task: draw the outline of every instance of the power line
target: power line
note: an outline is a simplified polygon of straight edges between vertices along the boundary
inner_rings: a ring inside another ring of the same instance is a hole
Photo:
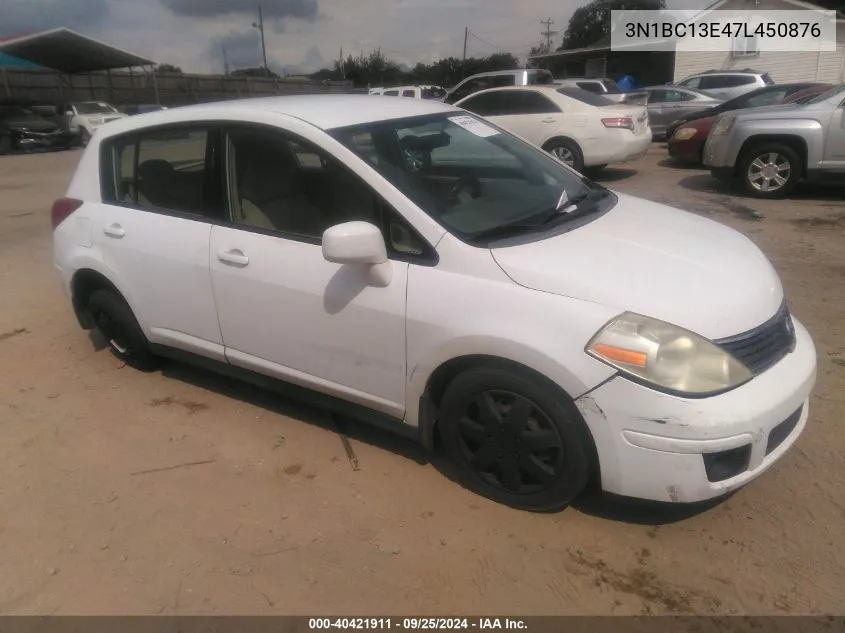
[[[506,51],[518,51],[527,50],[531,48],[530,46],[502,46],[494,44],[480,37],[472,31],[469,31],[469,35],[494,50],[499,52]]]
[[[559,32],[551,30],[551,25],[555,23],[550,17],[545,20],[540,20],[541,24],[545,25],[546,29],[541,33],[546,39],[546,49],[551,51],[551,44],[552,36],[556,35]]]

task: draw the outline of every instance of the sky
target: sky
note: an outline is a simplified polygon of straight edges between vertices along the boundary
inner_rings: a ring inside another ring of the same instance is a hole
[[[467,56],[484,56],[503,50],[524,58],[531,46],[540,42],[544,18],[553,19],[552,30],[563,31],[573,11],[582,3],[569,0],[438,0],[261,0],[264,17],[268,65],[278,73],[301,74],[332,66],[342,47],[344,55],[366,53],[380,47],[387,56],[409,66],[463,53],[464,27],[470,28]],[[224,48],[231,69],[262,65],[259,31],[251,25],[258,20],[258,0],[0,0],[0,38],[63,26],[162,63],[175,64],[187,72],[219,73],[224,71]],[[707,0],[666,0],[670,9],[690,9],[703,7]]]

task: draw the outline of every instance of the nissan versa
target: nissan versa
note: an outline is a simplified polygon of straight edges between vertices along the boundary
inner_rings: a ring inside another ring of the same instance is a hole
[[[805,427],[816,368],[815,347],[806,329],[789,314],[779,277],[759,249],[740,233],[696,215],[604,189],[540,149],[463,110],[432,101],[341,95],[270,98],[186,107],[113,121],[93,135],[65,197],[52,206],[55,267],[83,329],[99,329],[118,359],[149,370],[161,356],[192,361],[254,382],[311,396],[328,407],[412,434],[430,448],[439,440],[472,490],[514,507],[545,511],[566,507],[592,479],[611,493],[659,501],[690,502],[718,497],[758,477],[787,452]]]

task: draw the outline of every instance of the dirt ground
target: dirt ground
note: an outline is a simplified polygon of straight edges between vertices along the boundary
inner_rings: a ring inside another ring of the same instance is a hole
[[[512,510],[477,497],[455,484],[413,444],[365,427],[346,428],[361,469],[353,471],[339,437],[323,413],[286,403],[250,387],[178,365],[150,375],[123,368],[79,327],[52,271],[49,206],[65,190],[80,153],[70,152],[0,158],[0,613],[7,614],[482,614],[845,614],[845,268],[845,189],[806,189],[786,201],[760,202],[717,187],[705,171],[670,166],[663,146],[657,145],[639,162],[607,171],[600,179],[612,188],[698,212],[745,232],[764,249],[781,274],[795,315],[809,327],[819,350],[819,374],[807,430],[793,450],[766,475],[715,507],[695,513],[589,499],[559,514],[537,515]]]

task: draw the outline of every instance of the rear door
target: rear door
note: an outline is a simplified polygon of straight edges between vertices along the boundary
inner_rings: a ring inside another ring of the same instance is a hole
[[[212,127],[199,126],[186,128],[170,127],[108,140],[104,146],[103,203],[94,207],[91,220],[94,245],[101,253],[114,282],[125,296],[152,342],[224,360],[222,339],[213,298],[209,265],[209,244],[212,223],[224,217],[219,152],[219,131]]]
[[[536,145],[541,147],[546,141],[554,136],[560,128],[564,127],[565,116],[563,110],[554,102],[541,93],[530,90],[509,90],[500,92],[501,100],[499,107],[499,111],[495,116],[489,117],[491,121]]]

